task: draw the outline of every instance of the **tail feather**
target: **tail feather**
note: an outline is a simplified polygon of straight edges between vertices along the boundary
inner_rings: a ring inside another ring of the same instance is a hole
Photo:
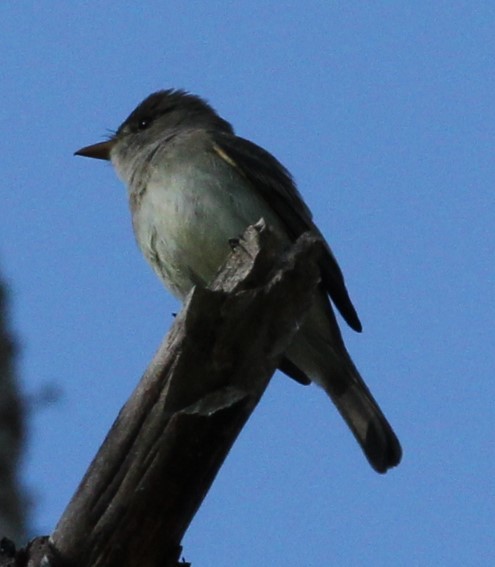
[[[355,368],[345,364],[348,368],[343,368],[339,377],[335,380],[335,374],[329,375],[322,385],[334,403],[356,438],[371,466],[379,473],[384,473],[389,469],[399,464],[402,454],[401,446],[392,428]]]
[[[306,320],[286,355],[292,366],[298,369],[298,377],[305,376],[323,387],[332,400],[354,435],[370,464],[377,472],[382,473],[399,464],[402,456],[402,450],[397,437],[352,361],[344,345],[335,317],[326,296],[322,295],[308,315]],[[290,366],[286,365],[281,368],[291,376]]]

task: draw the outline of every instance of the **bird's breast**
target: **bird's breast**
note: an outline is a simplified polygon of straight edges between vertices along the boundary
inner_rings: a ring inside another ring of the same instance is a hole
[[[222,160],[206,154],[201,159],[179,161],[173,165],[164,163],[153,168],[133,210],[133,224],[138,244],[146,257],[167,287],[179,298],[183,298],[194,285],[207,285],[225,260],[230,250],[229,240],[240,236],[247,226],[263,218],[276,229],[282,230],[280,222],[268,205],[238,172]]]

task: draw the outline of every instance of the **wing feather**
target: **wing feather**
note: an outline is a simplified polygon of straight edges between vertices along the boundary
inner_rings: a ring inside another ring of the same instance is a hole
[[[227,163],[238,170],[262,196],[279,216],[291,238],[295,239],[306,231],[313,231],[321,237],[325,245],[325,251],[321,261],[322,279],[325,289],[339,311],[350,327],[359,332],[363,329],[348,293],[342,272],[329,246],[312,220],[312,214],[302,198],[290,174],[280,162],[266,150],[247,140],[228,133],[211,131],[213,142],[213,150]]]

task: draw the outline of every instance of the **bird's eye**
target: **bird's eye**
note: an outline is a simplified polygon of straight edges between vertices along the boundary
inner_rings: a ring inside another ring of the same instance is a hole
[[[138,121],[137,126],[138,130],[143,130],[147,129],[150,125],[152,121],[149,117],[144,117]]]

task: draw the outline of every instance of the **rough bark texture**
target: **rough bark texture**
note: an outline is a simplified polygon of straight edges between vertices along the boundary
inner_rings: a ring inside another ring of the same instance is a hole
[[[310,305],[320,275],[316,265],[321,243],[313,236],[303,235],[286,255],[281,254],[280,245],[262,222],[248,229],[210,289],[193,290],[135,391],[122,410],[49,540],[40,539],[33,542],[39,562],[45,556],[45,564],[67,567],[119,566],[164,567],[178,564],[182,538],[235,440],[261,396]],[[38,565],[31,556],[33,567]]]

